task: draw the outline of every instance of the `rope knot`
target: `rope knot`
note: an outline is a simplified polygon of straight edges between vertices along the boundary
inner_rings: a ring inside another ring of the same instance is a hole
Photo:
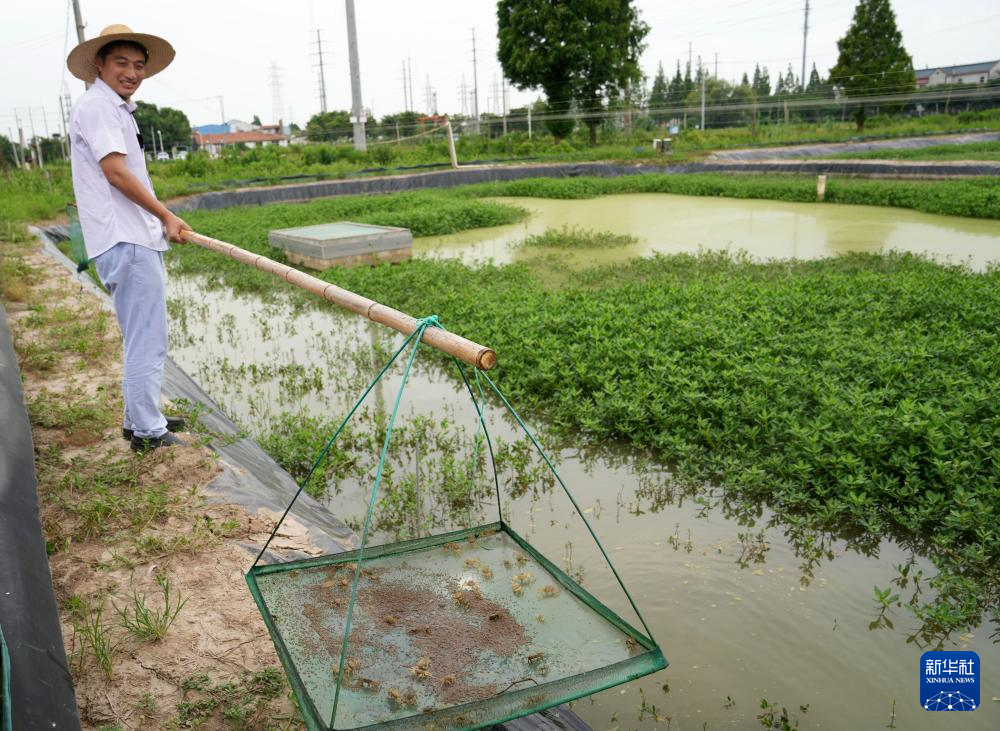
[[[432,327],[430,326],[441,328],[443,327],[439,321],[438,315],[431,315],[418,320],[419,325],[425,327]]]

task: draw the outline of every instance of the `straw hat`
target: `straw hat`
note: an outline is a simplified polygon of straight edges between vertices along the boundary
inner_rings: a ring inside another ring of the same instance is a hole
[[[166,68],[172,61],[175,55],[174,49],[165,39],[152,35],[133,32],[128,26],[121,24],[115,24],[105,27],[98,36],[78,44],[67,56],[67,66],[73,75],[88,83],[94,82],[98,74],[94,60],[98,52],[104,45],[116,41],[131,41],[139,44],[147,50],[148,56],[145,68],[145,76],[150,77]]]

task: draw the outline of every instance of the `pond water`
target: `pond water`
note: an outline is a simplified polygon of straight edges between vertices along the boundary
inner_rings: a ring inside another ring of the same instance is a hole
[[[531,211],[531,217],[517,224],[414,240],[413,256],[462,259],[466,264],[491,259],[497,263],[507,263],[548,253],[552,250],[513,246],[528,236],[564,226],[632,235],[639,240],[632,246],[599,250],[589,249],[583,254],[589,264],[611,263],[656,253],[669,254],[710,250],[744,250],[756,258],[821,258],[855,251],[876,252],[895,250],[930,255],[940,260],[966,264],[980,271],[990,262],[1000,262],[1000,221],[931,215],[898,208],[683,196],[664,194],[609,195],[587,200],[556,200],[532,198],[500,198],[495,200],[521,206]]]
[[[761,698],[786,707],[803,728],[994,729],[1000,727],[1000,703],[995,703],[1000,647],[991,638],[998,628],[987,624],[954,641],[956,647],[978,651],[983,669],[982,708],[953,722],[919,709],[917,680],[922,649],[908,640],[918,623],[905,609],[892,608],[881,622],[871,587],[889,587],[899,575],[898,566],[914,560],[927,577],[934,573],[927,561],[887,539],[865,554],[839,539],[798,535],[766,510],[738,520],[709,485],[692,495],[676,490],[668,471],[630,450],[612,444],[587,450],[564,444],[554,450],[560,472],[611,557],[672,666],[664,671],[576,702],[574,708],[595,729],[681,729],[758,728]],[[254,432],[281,411],[333,420],[343,416],[385,359],[383,354],[402,339],[356,317],[339,314],[332,305],[304,308],[206,288],[198,277],[174,277],[170,279],[172,355],[234,419]],[[502,508],[508,521],[550,559],[581,579],[586,588],[628,620],[636,621],[569,502],[558,490],[527,491],[517,497],[503,497]],[[427,358],[417,358],[401,411],[403,424],[422,414],[453,420],[472,434],[475,419],[461,382]],[[328,499],[332,510],[345,519],[357,519],[365,503],[364,489],[348,486]],[[373,394],[374,412],[390,409],[401,378],[393,371]],[[492,411],[488,421],[492,435],[514,440],[518,433],[511,421]],[[481,506],[486,520],[495,520],[497,505],[486,502]]]

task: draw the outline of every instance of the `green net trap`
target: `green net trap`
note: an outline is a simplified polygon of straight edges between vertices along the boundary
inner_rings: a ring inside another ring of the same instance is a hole
[[[358,550],[272,565],[260,565],[268,540],[246,578],[269,631],[309,729],[479,729],[552,707],[657,671],[668,664],[631,597],[569,491],[533,435],[487,375],[473,371],[475,390],[465,369],[458,364],[488,446],[491,442],[483,415],[485,381],[536,447],[593,537],[644,629],[638,630],[598,600],[514,531],[501,515],[498,522],[432,536],[372,547],[368,545],[369,529],[398,406],[423,330],[438,323],[427,317],[395,353],[330,440],[315,464],[314,470],[377,381],[407,348],[411,348],[388,428]]]

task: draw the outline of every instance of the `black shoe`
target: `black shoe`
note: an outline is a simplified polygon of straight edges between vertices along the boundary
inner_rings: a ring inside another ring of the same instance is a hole
[[[146,452],[161,447],[186,444],[185,442],[168,431],[160,437],[151,437],[145,438],[133,436],[130,441],[130,448],[136,452]]]
[[[167,425],[166,426],[168,432],[176,432],[183,431],[186,425],[185,420],[181,417],[166,416]],[[122,438],[127,441],[131,441],[134,435],[133,430],[124,428],[122,430]]]

